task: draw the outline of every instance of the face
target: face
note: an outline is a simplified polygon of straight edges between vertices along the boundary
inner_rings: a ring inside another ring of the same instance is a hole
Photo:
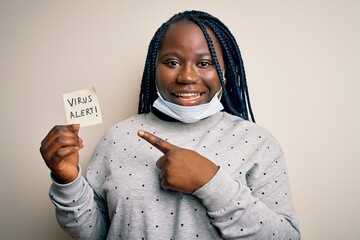
[[[158,52],[156,70],[156,83],[158,90],[163,98],[168,101],[179,105],[188,106],[192,106],[210,102],[212,98],[220,89],[220,81],[205,38],[201,30],[196,24],[187,22],[180,22],[170,26],[163,38]],[[224,68],[224,63],[221,49],[212,31],[208,30],[211,37],[222,72]]]

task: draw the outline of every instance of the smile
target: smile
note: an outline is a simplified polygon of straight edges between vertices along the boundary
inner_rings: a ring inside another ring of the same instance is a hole
[[[200,98],[203,93],[174,93],[173,95],[176,97],[186,101],[192,101],[197,99]]]

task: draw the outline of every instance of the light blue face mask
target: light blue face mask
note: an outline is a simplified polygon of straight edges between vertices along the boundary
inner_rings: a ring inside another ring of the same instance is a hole
[[[214,96],[210,102],[208,103],[192,106],[183,106],[169,102],[163,99],[160,93],[158,92],[158,96],[157,100],[153,104],[153,106],[163,113],[175,119],[185,123],[193,123],[213,115],[220,111],[224,108],[220,101],[221,97],[222,89],[220,89]]]

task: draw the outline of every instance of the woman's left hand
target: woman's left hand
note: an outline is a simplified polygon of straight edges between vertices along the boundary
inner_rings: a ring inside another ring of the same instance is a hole
[[[208,159],[194,151],[178,147],[150,133],[140,130],[137,135],[142,138],[161,151],[164,155],[157,160],[156,164],[160,171],[161,186],[165,189],[169,189],[191,194],[206,184],[216,173],[218,169],[218,166]]]

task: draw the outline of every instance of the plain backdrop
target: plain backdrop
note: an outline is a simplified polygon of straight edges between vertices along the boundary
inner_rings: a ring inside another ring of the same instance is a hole
[[[360,46],[360,0],[305,0],[301,1],[281,0],[168,1],[62,0],[0,0],[0,7],[0,202],[0,239],[9,240],[13,239],[60,240],[69,239],[57,224],[54,208],[48,197],[48,190],[51,183],[48,170],[39,153],[40,142],[54,124],[66,124],[62,94],[94,86],[99,96],[103,117],[102,124],[81,129],[80,133],[86,147],[81,151],[81,165],[85,170],[89,158],[98,140],[109,126],[136,113],[140,82],[148,44],[156,29],[173,14],[188,9],[204,10],[220,18],[233,32],[241,49],[245,65],[252,103],[257,122],[275,135],[285,151],[295,208],[299,219],[303,239],[316,240],[360,239],[360,189],[359,185],[360,151]]]

